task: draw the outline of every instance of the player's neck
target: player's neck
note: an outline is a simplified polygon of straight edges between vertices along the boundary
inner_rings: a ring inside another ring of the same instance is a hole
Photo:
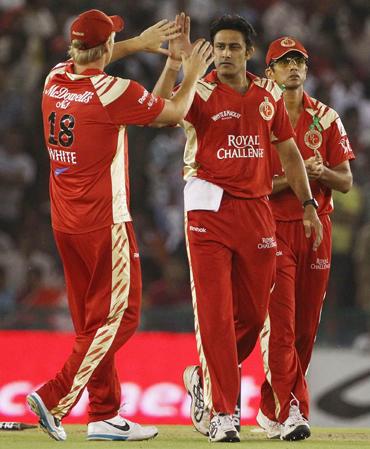
[[[284,100],[287,111],[291,122],[294,128],[296,125],[300,115],[303,110],[303,86],[298,87],[300,88],[294,89],[286,89],[284,92]]]
[[[218,73],[218,77],[221,82],[227,85],[236,91],[242,94],[244,94],[247,90],[249,86],[250,81],[247,77],[245,72],[241,73],[239,73],[235,75],[226,76]]]
[[[76,74],[80,74],[89,69],[101,70],[102,71],[104,70],[104,66],[105,66],[103,57],[102,58],[98,60],[87,64],[82,65],[75,63],[74,64],[74,71]]]

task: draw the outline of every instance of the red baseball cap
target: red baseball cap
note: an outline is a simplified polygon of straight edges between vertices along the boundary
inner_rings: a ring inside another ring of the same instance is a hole
[[[96,9],[91,9],[79,15],[72,23],[70,29],[70,36],[71,40],[78,39],[84,43],[84,49],[89,49],[105,43],[112,32],[120,32],[124,27],[124,22],[122,18],[116,15],[112,16],[107,15],[101,11]]]
[[[301,53],[305,58],[308,58],[308,54],[307,51],[301,43],[296,39],[288,36],[284,36],[272,42],[270,45],[266,55],[266,65],[269,66],[272,60],[276,60],[288,53],[294,51]]]

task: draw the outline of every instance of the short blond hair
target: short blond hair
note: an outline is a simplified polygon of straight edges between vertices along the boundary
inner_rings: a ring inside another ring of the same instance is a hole
[[[106,52],[105,43],[99,45],[90,49],[84,49],[84,42],[77,39],[72,40],[72,41],[68,51],[69,56],[73,59],[74,62],[80,65],[85,65],[100,59],[104,54]],[[110,36],[107,42],[114,42],[115,33],[113,32]]]

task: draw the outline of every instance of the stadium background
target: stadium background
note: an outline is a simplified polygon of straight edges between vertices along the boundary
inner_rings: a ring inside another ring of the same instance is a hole
[[[258,32],[255,57],[248,64],[248,70],[260,75],[264,74],[264,56],[270,41],[282,35],[294,35],[304,43],[310,54],[309,73],[306,88],[310,94],[333,107],[341,116],[357,157],[352,166],[355,184],[349,194],[334,194],[332,272],[310,377],[315,401],[313,419],[329,425],[346,421],[350,425],[370,425],[370,405],[368,397],[370,382],[370,69],[369,59],[370,39],[370,4],[368,0],[231,0],[139,0],[134,5],[127,1],[47,0],[0,0],[0,330],[1,347],[7,347],[2,365],[9,367],[19,354],[18,372],[13,377],[3,370],[0,379],[0,415],[6,411],[1,405],[5,387],[17,376],[22,377],[22,362],[27,366],[26,343],[11,347],[27,335],[32,343],[30,351],[48,339],[50,334],[19,334],[14,331],[44,331],[65,333],[72,330],[67,307],[61,266],[51,234],[48,193],[48,157],[43,145],[40,100],[44,77],[52,66],[66,58],[69,24],[76,14],[90,8],[99,8],[110,14],[118,14],[124,17],[126,26],[116,39],[132,37],[161,18],[173,18],[177,11],[185,10],[192,18],[192,39],[206,35],[211,19],[226,12],[236,12],[246,17]],[[143,270],[143,311],[140,331],[192,332],[193,318],[183,235],[182,182],[181,175],[184,138],[182,130],[138,128],[129,129],[130,153],[131,202]],[[138,80],[151,91],[164,63],[163,56],[142,53],[122,60],[108,67],[108,73]],[[353,388],[347,392],[340,390],[342,382],[353,382]],[[42,369],[40,364],[36,382],[44,381]],[[190,350],[188,363],[195,361]],[[167,334],[157,334],[171,342]],[[346,399],[338,401],[342,394]]]

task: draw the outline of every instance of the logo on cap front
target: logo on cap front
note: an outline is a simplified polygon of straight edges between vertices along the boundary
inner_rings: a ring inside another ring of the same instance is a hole
[[[265,97],[263,102],[261,103],[259,107],[259,111],[263,119],[268,121],[269,120],[273,117],[274,112],[274,108],[273,104],[269,101],[268,97]]]
[[[293,39],[289,38],[285,38],[280,42],[281,46],[286,47],[293,47],[297,44],[296,43]]]
[[[322,136],[320,132],[314,129],[310,129],[305,133],[304,137],[304,141],[307,147],[308,147],[313,150],[317,149],[321,146],[322,142]]]

